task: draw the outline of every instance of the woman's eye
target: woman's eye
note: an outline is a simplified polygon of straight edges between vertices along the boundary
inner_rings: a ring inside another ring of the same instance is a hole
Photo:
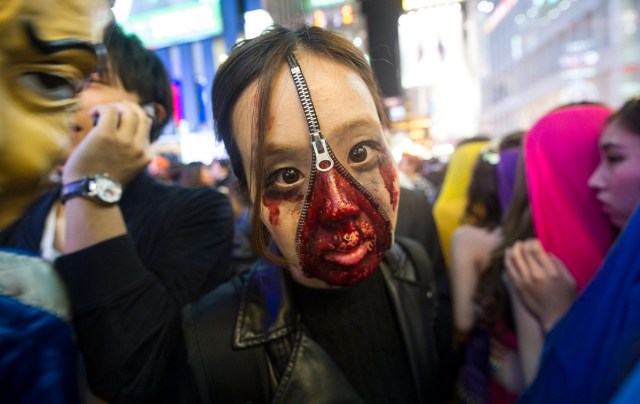
[[[351,150],[349,154],[349,159],[351,162],[358,163],[365,161],[368,155],[368,151],[366,147],[362,144],[360,144],[351,149]]]
[[[349,163],[357,165],[365,163],[373,158],[377,149],[375,145],[370,142],[363,142],[356,145],[350,150],[348,155]]]
[[[281,175],[280,175],[283,182],[290,185],[295,183],[301,178],[301,174],[298,170],[291,168],[287,168],[282,170],[281,171]]]
[[[59,101],[74,98],[76,93],[76,89],[72,81],[60,76],[41,72],[27,72],[20,75],[18,79],[20,85],[26,90],[53,101]]]
[[[617,155],[608,155],[604,157],[608,163],[613,164],[623,161],[625,159],[621,156]]]
[[[277,170],[270,175],[267,180],[267,187],[271,187],[286,188],[297,183],[301,180],[303,176],[301,172],[294,168],[289,167]]]

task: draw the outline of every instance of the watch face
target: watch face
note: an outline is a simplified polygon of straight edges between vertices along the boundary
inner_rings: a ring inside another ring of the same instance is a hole
[[[116,203],[120,200],[122,192],[122,188],[120,184],[107,177],[101,176],[95,176],[93,185],[96,187],[92,190],[96,197],[102,201],[109,204]]]

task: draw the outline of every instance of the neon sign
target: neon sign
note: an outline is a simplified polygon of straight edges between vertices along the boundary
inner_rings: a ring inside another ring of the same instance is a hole
[[[136,34],[148,48],[160,48],[179,43],[185,43],[219,35],[223,32],[223,25],[219,0],[199,1],[182,2],[176,5],[131,14],[123,21],[118,21],[126,32]]]

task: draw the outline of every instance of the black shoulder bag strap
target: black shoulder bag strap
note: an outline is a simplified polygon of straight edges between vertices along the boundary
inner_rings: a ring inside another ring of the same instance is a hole
[[[435,277],[431,260],[424,249],[421,244],[414,240],[403,236],[396,236],[395,240],[407,254],[414,267],[416,279],[420,282],[429,285],[430,289],[433,294],[434,314],[437,313],[437,295]]]

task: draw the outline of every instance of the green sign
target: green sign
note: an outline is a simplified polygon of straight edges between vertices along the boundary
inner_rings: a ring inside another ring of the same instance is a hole
[[[317,9],[321,8],[325,8],[339,6],[343,4],[348,4],[353,2],[353,0],[304,0],[303,4],[304,6],[304,10],[308,12]]]
[[[124,21],[120,22],[126,32],[136,34],[148,48],[161,48],[180,43],[191,42],[219,35],[223,32],[222,18],[219,0],[199,1],[182,2],[178,4],[131,15]]]

